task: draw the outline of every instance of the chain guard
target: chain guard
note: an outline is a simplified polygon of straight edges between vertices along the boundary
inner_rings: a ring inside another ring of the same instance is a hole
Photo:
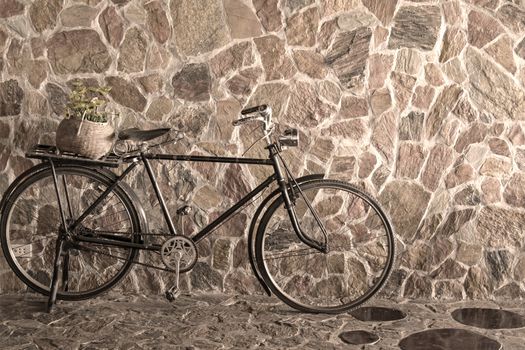
[[[198,255],[195,245],[191,239],[181,235],[177,235],[165,241],[160,250],[161,258],[163,262],[168,269],[175,270],[176,268],[176,263],[177,259],[180,259],[179,272],[186,272],[192,269],[197,261]]]

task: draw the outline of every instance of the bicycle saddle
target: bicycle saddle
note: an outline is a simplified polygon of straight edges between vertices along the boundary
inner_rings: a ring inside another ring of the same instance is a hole
[[[141,130],[137,128],[130,128],[118,132],[118,140],[146,141],[159,137],[165,134],[171,130],[171,128],[163,128],[147,130]]]

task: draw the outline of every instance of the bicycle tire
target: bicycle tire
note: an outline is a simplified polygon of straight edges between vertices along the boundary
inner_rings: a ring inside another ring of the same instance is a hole
[[[14,181],[5,193],[0,210],[0,243],[5,257],[11,269],[21,281],[33,290],[46,296],[50,293],[49,286],[38,280],[21,266],[13,250],[13,244],[10,240],[10,220],[13,213],[13,209],[26,191],[36,184],[40,186],[43,182],[52,183],[52,172],[50,167],[34,166]],[[111,289],[122,279],[127,275],[138,255],[138,250],[129,248],[125,257],[125,261],[120,265],[110,279],[101,285],[88,290],[66,291],[59,289],[56,299],[67,300],[82,300],[94,297]],[[58,178],[63,175],[85,177],[94,183],[106,188],[112,184],[112,180],[93,169],[71,165],[60,165],[55,168]],[[115,196],[122,205],[129,217],[130,227],[130,232],[140,232],[140,220],[136,208],[128,195],[120,186],[116,186],[107,198]],[[140,241],[140,236],[134,235],[130,238],[135,242]],[[55,204],[59,204],[54,193],[54,197],[47,198],[48,201],[55,200]],[[51,254],[54,257],[54,247]],[[55,247],[54,241],[50,246]],[[86,252],[79,249],[78,252]],[[39,220],[34,218],[30,220]]]
[[[363,262],[355,257],[356,251],[351,249],[351,245],[342,252],[337,250],[344,248],[334,243],[335,251],[313,259],[305,258],[300,261],[298,253],[294,254],[290,247],[300,247],[295,252],[305,251],[306,245],[298,240],[295,232],[290,233],[278,225],[271,225],[276,228],[272,233],[269,226],[273,218],[289,223],[289,217],[281,217],[287,216],[282,195],[273,201],[263,216],[257,230],[255,241],[255,249],[256,261],[263,280],[274,294],[286,304],[302,312],[315,313],[340,313],[349,311],[363,304],[375,295],[386,283],[392,271],[395,258],[395,242],[392,226],[387,216],[378,203],[370,195],[350,184],[341,181],[324,179],[312,181],[298,186],[305,195],[310,195],[315,191],[339,190],[359,198],[370,209],[370,213],[361,218],[365,223],[369,220],[370,225],[379,221],[384,232],[384,248],[387,253],[380,267],[380,275],[375,276],[371,285],[365,287],[363,293],[349,299],[339,295],[332,297],[335,305],[312,305],[314,299],[323,299],[319,291],[324,290],[320,285],[324,286],[329,285],[329,281],[343,280],[341,284],[341,291],[346,290],[350,293],[350,287],[343,285],[344,279],[351,277],[348,266],[352,266],[348,260]],[[337,270],[329,264],[332,254],[343,255],[342,271],[340,260]],[[340,233],[333,232],[333,240],[328,240],[328,246],[342,237]],[[306,220],[309,216],[309,209],[305,209],[302,218],[298,216],[299,223],[302,227],[301,220]],[[288,260],[284,260],[276,264],[274,260],[287,257],[282,252],[288,253]],[[366,245],[372,242],[365,239],[363,253],[369,249]],[[339,195],[328,198],[328,207]],[[312,278],[311,269],[317,271],[317,276]],[[296,281],[299,288],[293,289],[292,281]],[[322,200],[318,203],[311,205],[321,208]],[[354,239],[352,231],[344,234]],[[342,227],[352,224],[348,220]],[[367,229],[371,232],[380,232],[371,228]],[[302,205],[295,204],[296,211]],[[274,249],[278,252],[274,254],[269,249]],[[299,296],[290,296],[295,291]],[[342,207],[335,213],[342,213]],[[371,217],[374,212],[378,218]],[[333,293],[327,288],[327,294]],[[322,214],[322,210],[318,210],[318,214]],[[271,234],[275,234],[277,238],[273,238]],[[333,205],[335,211],[338,205]],[[315,192],[314,199],[319,193]],[[297,187],[295,191],[301,193]],[[309,208],[306,204],[302,208]],[[361,238],[367,238],[364,234]],[[316,254],[322,254],[319,250]],[[309,270],[304,272],[300,269]]]

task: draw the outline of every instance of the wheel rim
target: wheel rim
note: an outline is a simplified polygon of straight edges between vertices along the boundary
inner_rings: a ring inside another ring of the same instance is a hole
[[[61,220],[53,180],[49,171],[36,178],[29,179],[10,201],[5,221],[5,242],[11,262],[18,271],[21,278],[28,286],[43,293],[48,293],[55,252],[55,245]],[[68,290],[65,291],[63,280],[59,277],[59,297],[73,299],[92,294],[96,294],[109,288],[122,277],[135,253],[133,249],[98,246],[92,245],[91,250],[75,249],[69,250],[69,263]],[[88,172],[57,168],[62,205],[70,223],[94,201],[97,195],[103,192],[108,187],[100,178]],[[114,190],[109,196],[96,207],[93,213],[86,217],[79,229],[86,233],[93,229],[109,231],[114,227],[118,227],[118,232],[135,232],[137,225],[123,197]],[[73,218],[70,217],[62,180],[65,175]],[[106,256],[106,254],[117,255],[123,259]],[[61,258],[62,270],[64,266]]]
[[[262,241],[262,262],[275,293],[292,306],[302,310],[326,312],[345,310],[361,304],[377,292],[387,279],[392,267],[394,252],[394,243],[390,226],[385,216],[377,206],[369,197],[350,187],[324,184],[323,186],[304,186],[303,191],[320,217],[327,230],[329,253],[325,254],[307,246],[300,241],[292,227],[282,199],[270,207],[271,217],[264,223]],[[308,232],[309,237],[322,240],[323,236],[321,231],[304,200],[300,197],[295,204],[298,220],[304,232]]]

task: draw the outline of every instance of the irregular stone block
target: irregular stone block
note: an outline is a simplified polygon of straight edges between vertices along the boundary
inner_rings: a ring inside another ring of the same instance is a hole
[[[368,81],[369,89],[375,89],[382,88],[385,84],[388,74],[392,68],[393,62],[393,55],[375,54],[370,56],[368,60],[369,68],[369,76]]]
[[[525,9],[514,4],[509,3],[505,3],[499,8],[497,12],[497,16],[503,24],[512,30],[516,33],[522,33],[525,29]]]
[[[260,79],[263,73],[261,68],[257,67],[255,68],[247,68],[242,70],[237,74],[229,80],[227,81],[226,85],[230,92],[231,92],[235,95],[241,96],[244,98],[250,95],[253,89]]]
[[[409,178],[414,179],[418,177],[420,171],[426,156],[423,148],[420,144],[416,144],[405,142],[400,143],[396,165],[396,178]]]
[[[285,43],[276,36],[272,35],[266,36],[254,39],[254,41],[261,56],[261,60],[265,71],[266,80],[287,79],[294,75],[296,71],[292,61],[285,53]]]
[[[389,25],[393,17],[396,7],[398,0],[387,0],[383,1],[369,0],[362,0],[363,5],[369,9],[382,23],[385,27]]]
[[[231,242],[227,239],[219,239],[214,242],[213,247],[212,265],[215,269],[224,270],[228,270],[230,265],[230,260]]]
[[[319,19],[319,12],[317,7],[314,7],[294,15],[287,20],[287,25],[285,31],[288,45],[309,46],[315,45]]]
[[[463,277],[467,271],[463,266],[454,260],[449,257],[440,267],[433,271],[430,275],[433,279],[459,279]]]
[[[51,29],[55,27],[58,15],[62,9],[63,4],[63,0],[37,0],[33,1],[29,10],[29,15],[31,19],[32,24],[36,31],[41,33],[46,29]]]
[[[326,21],[322,24],[318,34],[317,37],[318,48],[323,50],[328,48],[329,44],[330,45],[337,30],[337,19],[331,19],[333,20]]]
[[[424,190],[422,186],[408,181],[400,180],[395,180],[388,182],[378,198],[381,203],[389,214],[397,234],[406,239],[413,237],[416,232],[420,222],[422,219],[430,198],[430,193]]]
[[[172,85],[174,89],[174,95],[185,100],[194,101],[205,101],[210,98],[211,80],[208,65],[204,63],[189,64],[183,67],[179,72],[175,74],[172,80]]]
[[[420,109],[425,110],[429,108],[431,103],[433,100],[435,93],[435,89],[429,85],[423,86],[417,86],[414,93],[412,100],[412,106]]]
[[[465,46],[466,44],[466,38],[465,34],[463,30],[457,27],[449,27],[446,31],[443,40],[441,51],[439,58],[440,63],[446,62],[452,58],[457,57]]]
[[[68,97],[67,95],[61,87],[55,84],[51,83],[47,83],[45,88],[47,95],[48,102],[53,112],[59,116],[63,116],[65,112],[65,107],[67,103]]]
[[[358,143],[364,140],[367,128],[365,123],[362,118],[355,118],[357,119],[352,119],[335,123],[322,131],[327,133],[323,135],[335,137],[341,137]]]
[[[476,243],[491,247],[523,247],[523,231],[525,228],[525,214],[519,210],[503,208],[494,206],[482,207],[478,216],[476,229],[474,233],[475,237]]]
[[[101,14],[99,17],[99,25],[103,32],[107,41],[114,47],[118,47],[124,35],[124,31],[123,20],[118,14],[114,7],[107,7]]]
[[[60,13],[60,17],[62,24],[66,27],[75,27],[79,26],[86,27],[90,27],[91,23],[98,13],[97,9],[89,6],[83,5],[75,5],[65,9]]]
[[[510,180],[507,184],[503,193],[503,197],[508,204],[517,207],[525,207],[525,173],[514,173]]]
[[[348,13],[344,13],[337,18],[337,25],[341,31],[351,31],[356,29],[359,27],[372,27],[377,22],[375,18],[366,11],[356,10]]]
[[[368,105],[366,99],[352,96],[344,96],[341,103],[341,108],[339,114],[342,118],[347,119],[351,118],[362,117],[368,115]]]
[[[293,52],[293,58],[296,64],[299,71],[304,73],[315,79],[322,79],[326,76],[327,72],[326,66],[322,55],[314,51],[304,50],[298,50]]]
[[[406,74],[395,72],[391,72],[391,81],[394,89],[394,95],[397,102],[397,106],[400,111],[404,111],[408,105],[409,102],[412,96],[413,90],[416,82],[416,78]]]
[[[122,105],[130,108],[138,112],[142,112],[147,104],[147,100],[139,91],[134,85],[122,78],[114,76],[112,77],[110,76],[105,79],[106,82],[111,89],[109,95],[118,103]]]
[[[138,80],[145,92],[149,94],[157,92],[161,90],[163,86],[163,81],[159,74],[151,74],[141,77],[139,77]]]
[[[48,58],[53,69],[56,74],[100,73],[105,72],[111,63],[111,58],[106,47],[102,42],[97,32],[90,29],[81,29],[55,33],[47,42]]]
[[[464,163],[453,168],[445,178],[445,184],[447,189],[452,188],[472,180],[474,179],[474,170],[471,165]]]
[[[426,126],[426,134],[428,138],[430,138],[437,134],[441,128],[443,124],[443,122],[450,112],[450,111],[454,109],[455,105],[463,92],[460,86],[456,85],[449,85],[443,89],[441,93],[437,98],[428,116]]]
[[[145,4],[144,7],[147,12],[147,24],[148,28],[153,35],[157,42],[161,44],[165,43],[169,38],[171,34],[171,28],[168,19],[160,1],[152,1]]]
[[[253,0],[253,4],[256,10],[256,13],[260,20],[262,25],[268,32],[279,31],[282,27],[281,16],[281,12],[278,6],[279,0]]]
[[[424,113],[416,112],[410,112],[409,114],[401,119],[399,126],[399,140],[408,140],[421,141],[422,133],[424,118],[425,117]]]
[[[493,17],[489,16],[484,13],[479,11],[474,10],[469,13],[468,18],[468,40],[469,44],[473,45],[480,48],[497,37],[497,36],[503,32],[503,28],[501,26]]]
[[[393,112],[387,112],[378,117],[375,118],[372,123],[372,132],[371,141],[372,143],[380,153],[387,161],[389,163],[393,162],[394,158],[394,147],[397,134],[392,131],[397,129],[397,115]]]
[[[230,31],[232,38],[247,38],[260,36],[262,34],[261,25],[258,19],[251,9],[242,2],[235,0],[224,0],[224,6]]]
[[[432,50],[437,40],[437,36],[439,32],[441,24],[441,12],[438,6],[421,5],[423,6],[403,6],[399,9],[394,18],[394,24],[392,28],[388,45],[389,49],[395,49],[403,47],[416,48],[423,50]]]
[[[392,99],[388,88],[384,88],[372,91],[370,98],[370,104],[373,114],[377,116],[388,110],[392,105]]]
[[[425,66],[425,78],[427,82],[431,85],[436,86],[440,86],[444,84],[444,82],[442,74],[440,70],[436,64],[432,63],[427,63]]]
[[[344,87],[351,88],[359,85],[364,77],[364,73],[369,53],[369,46],[372,33],[370,28],[362,27],[350,32],[340,33],[336,38],[331,48],[325,57],[325,61],[329,66],[333,68],[335,73]]]
[[[458,153],[462,153],[468,146],[474,143],[478,143],[484,140],[488,132],[486,125],[478,122],[471,124],[470,128],[464,131],[458,138],[455,145],[455,149]]]
[[[377,160],[374,154],[370,152],[365,152],[360,155],[358,162],[359,169],[358,174],[359,177],[363,179],[368,177],[372,172],[377,164]]]
[[[321,10],[323,18],[338,12],[348,12],[354,9],[358,6],[358,0],[324,0],[320,3],[322,4]]]
[[[485,251],[484,255],[487,268],[491,278],[499,285],[503,282],[504,279],[510,275],[510,265],[512,261],[511,255],[509,251],[505,249],[500,250],[492,251]]]
[[[421,176],[421,181],[426,187],[432,191],[435,191],[439,185],[440,181],[442,177],[443,173],[453,161],[453,150],[446,146],[441,144],[436,144],[432,149],[429,156],[425,167]]]
[[[190,277],[192,288],[199,290],[217,290],[222,291],[223,285],[223,279],[220,273],[214,270],[210,267],[208,263],[202,262],[197,262],[193,269],[192,269],[190,273]]]
[[[121,46],[118,61],[118,70],[124,72],[132,73],[133,72],[143,72],[148,43],[148,39],[145,33],[138,28],[134,27],[127,31],[127,32]]]
[[[165,97],[159,97],[152,102],[149,107],[147,111],[146,116],[149,120],[156,120],[161,121],[165,115],[168,115],[171,111],[173,107],[173,102],[169,99]]]
[[[468,185],[460,191],[454,196],[454,203],[458,205],[467,206],[473,206],[478,205],[481,201],[479,191],[471,185]]]
[[[471,98],[480,110],[490,110],[496,119],[511,119],[513,120],[525,118],[525,94],[522,88],[521,88],[498,67],[473,48],[467,48],[465,56],[465,62],[469,80],[468,90]]]
[[[251,65],[254,61],[251,42],[241,42],[221,51],[210,59],[210,70],[215,77],[221,77],[226,75],[245,66]]]
[[[0,18],[6,18],[22,14],[24,11],[24,4],[16,0],[0,0]]]
[[[422,64],[422,60],[417,50],[404,48],[398,51],[396,63],[396,70],[400,72],[415,76],[417,76]]]
[[[199,1],[187,0],[172,0],[170,6],[173,23],[173,29],[175,34],[174,39],[177,47],[183,55],[193,56],[211,51],[228,43],[229,39],[228,29],[224,15],[222,1],[218,0],[203,0]]]
[[[470,244],[459,241],[456,255],[456,259],[460,262],[466,265],[472,266],[477,264],[480,260],[482,256],[483,248],[480,244]]]
[[[21,108],[24,97],[24,91],[19,86],[17,80],[12,79],[4,82],[0,82],[0,116],[8,116],[19,115],[21,111]]]
[[[484,203],[489,204],[496,203],[501,200],[501,188],[499,180],[495,178],[490,178],[490,177],[483,180],[481,187],[483,194],[483,199]],[[519,169],[522,170],[524,169]]]
[[[295,125],[299,125],[305,127],[312,127],[316,126],[325,120],[329,118],[331,114],[335,113],[335,109],[333,106],[325,104],[320,100],[314,85],[306,82],[296,82],[290,100],[286,115],[288,119],[287,120]]]
[[[513,74],[515,73],[517,69],[513,54],[513,42],[506,34],[499,39],[495,42],[489,45],[484,50],[508,71]],[[525,59],[525,40],[521,40],[523,41],[516,47],[515,52],[521,57]]]

